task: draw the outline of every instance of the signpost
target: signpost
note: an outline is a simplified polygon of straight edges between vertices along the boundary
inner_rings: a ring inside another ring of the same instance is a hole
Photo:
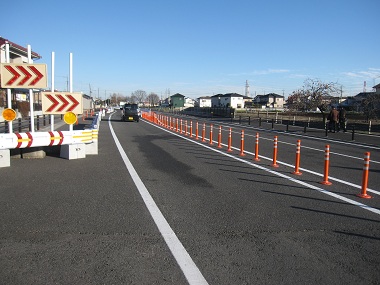
[[[0,74],[1,72],[1,88],[28,88],[30,89],[35,88],[47,88],[47,64],[23,64],[5,63],[1,63]]]
[[[60,92],[41,92],[42,102],[42,108],[43,114],[64,114],[68,112],[71,112],[75,114],[83,114],[82,93],[76,92],[78,93]]]

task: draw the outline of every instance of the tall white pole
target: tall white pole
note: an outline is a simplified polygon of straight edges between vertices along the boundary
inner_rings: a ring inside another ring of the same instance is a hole
[[[7,88],[7,100],[8,108],[12,108],[12,100],[11,89],[9,88]],[[6,47],[5,45],[6,51],[6,63],[10,63],[10,57],[9,44],[10,43],[6,42]],[[9,133],[13,133],[13,126],[12,121],[9,121],[8,124]]]
[[[72,93],[73,91],[73,78],[72,67],[73,61],[72,63],[73,57],[72,53],[70,53],[70,57],[69,70],[69,79],[70,83],[69,87],[70,85],[69,92]],[[71,124],[70,127],[70,131],[73,131],[73,124]]]
[[[31,131],[33,134],[34,130],[34,98],[33,89],[29,89],[29,93],[30,109],[30,115]],[[29,45],[27,46],[28,52],[28,63],[30,64],[32,63],[31,52],[31,46]]]
[[[52,52],[51,61],[52,61],[51,66],[51,78],[52,76],[51,83],[51,92],[54,92],[55,88],[55,52]],[[54,131],[54,115],[52,114],[50,115],[51,123],[51,131]]]
[[[70,75],[69,73],[70,79],[69,78],[70,82],[70,87],[69,92],[72,93],[73,91],[73,55],[74,54],[70,53]]]

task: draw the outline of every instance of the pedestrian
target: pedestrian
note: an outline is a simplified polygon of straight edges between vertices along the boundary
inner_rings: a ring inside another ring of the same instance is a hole
[[[339,120],[338,131],[342,130],[341,129],[345,132],[347,131],[346,126],[347,126],[346,111],[342,106],[340,106],[339,111]]]
[[[333,131],[335,133],[337,129],[337,126],[339,118],[339,113],[336,108],[337,107],[332,107],[332,109],[329,114],[328,116],[329,124],[329,132]]]

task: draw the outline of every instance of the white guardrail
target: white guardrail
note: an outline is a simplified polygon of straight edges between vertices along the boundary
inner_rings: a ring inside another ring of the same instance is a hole
[[[0,167],[5,167],[10,166],[10,149],[19,149],[40,147],[61,146],[60,157],[71,159],[85,158],[86,154],[98,154],[98,134],[99,124],[101,120],[101,114],[97,114],[92,122],[90,129],[81,130],[65,131],[32,132],[18,133],[8,133],[0,134]]]

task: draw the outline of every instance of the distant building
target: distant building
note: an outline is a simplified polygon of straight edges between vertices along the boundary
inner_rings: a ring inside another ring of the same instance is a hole
[[[258,95],[254,98],[253,102],[257,105],[260,105],[262,109],[263,108],[267,108],[282,109],[284,106],[284,96],[273,93],[268,93],[270,94],[262,95]]]
[[[211,101],[211,97],[209,96],[202,96],[204,97],[199,97],[197,100],[197,106],[202,108],[203,107],[210,107],[212,106]]]
[[[374,86],[373,89],[375,89],[375,94],[380,94],[380,84],[378,84]]]
[[[176,108],[183,108],[185,103],[185,96],[181,94],[177,93],[171,96],[170,97],[170,103],[171,107]]]
[[[218,107],[227,108],[229,107],[237,109],[244,108],[244,96],[236,93],[229,93],[225,94],[218,94],[211,97],[211,103],[212,107]]]
[[[6,49],[5,49],[7,42],[9,45],[10,63],[28,63],[28,52],[27,48],[21,46],[4,38],[0,37],[0,62],[5,64],[6,60]],[[32,63],[34,59],[35,60],[42,58],[38,53],[32,51],[31,54]]]
[[[185,97],[184,102],[184,107],[186,108],[190,107],[194,107],[195,105],[195,100],[191,98],[187,97]]]

